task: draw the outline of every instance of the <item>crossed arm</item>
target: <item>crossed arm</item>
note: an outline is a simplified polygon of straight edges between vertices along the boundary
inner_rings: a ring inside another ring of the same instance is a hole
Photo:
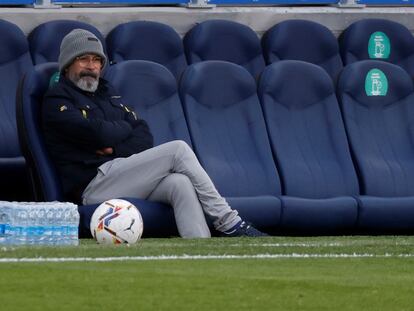
[[[153,145],[153,139],[148,126],[144,120],[137,119],[134,113],[130,111],[122,111],[122,119],[109,121],[98,118],[97,119],[85,117],[80,109],[74,106],[71,98],[60,96],[50,97],[45,99],[43,109],[44,109],[43,116],[46,120],[48,126],[58,133],[60,137],[70,143],[74,144],[78,147],[101,156],[110,155],[114,154],[115,156],[126,157],[152,147]]]

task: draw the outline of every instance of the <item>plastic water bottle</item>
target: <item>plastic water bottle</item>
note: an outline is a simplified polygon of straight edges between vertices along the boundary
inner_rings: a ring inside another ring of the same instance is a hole
[[[0,201],[0,245],[79,245],[78,237],[79,215],[77,205],[71,203],[53,202],[44,202],[40,203],[30,202],[12,202]]]
[[[52,226],[53,228],[53,244],[56,245],[62,245],[63,239],[63,212],[63,208],[59,205],[61,204],[58,204],[53,207],[54,211],[54,222]]]
[[[11,221],[10,208],[5,204],[1,204],[4,202],[0,202],[0,245],[6,245],[10,243],[10,227]]]
[[[69,238],[69,245],[79,245],[78,231],[79,225],[79,220],[80,218],[77,205],[71,204],[69,207],[69,212],[70,216],[69,221],[69,230],[68,234]]]
[[[61,231],[62,229],[62,239],[61,244],[64,245],[70,245],[70,238],[69,234],[70,228],[70,210],[68,206],[63,206],[62,209],[63,209],[62,216]]]
[[[45,207],[42,205],[37,208],[36,207],[37,225],[37,229],[38,235],[37,244],[42,245],[47,245],[46,226],[47,226],[46,211]]]
[[[53,205],[49,205],[48,208],[48,225],[50,228],[51,233],[50,236],[49,245],[55,245],[56,243],[57,238],[58,234],[57,233],[59,230],[57,222],[56,214],[56,210]]]
[[[14,206],[10,207],[14,210],[13,211],[12,215],[14,216],[12,219],[12,232],[14,240],[14,244],[21,245],[27,244],[28,242],[28,222],[29,224],[27,210],[25,206],[17,204],[13,204]]]
[[[11,245],[16,244],[15,239],[15,230],[14,225],[13,225],[16,212],[16,210],[12,207],[14,207],[13,203],[9,202],[1,202],[2,205],[5,206],[6,214],[8,214],[7,218],[9,223],[5,225],[6,244]]]
[[[0,206],[0,244],[5,244],[6,242],[5,229],[7,221],[8,223],[7,219],[8,215],[6,214],[6,210],[4,206]]]
[[[62,235],[62,243],[60,244],[67,245],[78,245],[78,234],[79,216],[77,208],[77,205],[69,203],[60,203],[61,208],[63,209],[62,216],[62,221],[61,225],[63,234]]]
[[[30,244],[31,245],[35,244],[39,244],[40,236],[40,230],[39,219],[38,217],[36,208],[30,204],[24,204],[23,207],[26,211],[27,215],[28,215],[27,228],[26,244]]]

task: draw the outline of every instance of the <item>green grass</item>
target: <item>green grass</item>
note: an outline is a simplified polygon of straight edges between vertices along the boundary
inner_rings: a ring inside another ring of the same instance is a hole
[[[180,310],[414,310],[414,257],[397,257],[402,254],[414,254],[414,237],[322,237],[306,238],[276,237],[261,239],[221,239],[195,240],[173,239],[145,239],[135,246],[105,247],[89,241],[82,241],[80,247],[26,247],[0,248],[0,258],[71,257],[110,257],[127,256],[198,255],[313,254],[372,254],[373,258],[311,258],[166,260],[103,262],[38,262],[0,263],[0,310]],[[386,254],[392,257],[380,257]]]

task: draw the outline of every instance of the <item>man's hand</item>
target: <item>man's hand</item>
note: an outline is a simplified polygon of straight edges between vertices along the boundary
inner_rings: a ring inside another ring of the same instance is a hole
[[[113,148],[111,147],[107,147],[100,149],[96,150],[96,154],[102,156],[109,155],[113,154]]]

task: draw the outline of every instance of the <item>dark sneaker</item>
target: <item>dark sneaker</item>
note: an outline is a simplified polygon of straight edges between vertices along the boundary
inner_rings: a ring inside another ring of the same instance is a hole
[[[264,237],[269,236],[269,235],[260,231],[255,228],[250,224],[245,222],[246,221],[242,221],[236,228],[228,230],[229,231],[222,232],[222,236],[225,237]]]

